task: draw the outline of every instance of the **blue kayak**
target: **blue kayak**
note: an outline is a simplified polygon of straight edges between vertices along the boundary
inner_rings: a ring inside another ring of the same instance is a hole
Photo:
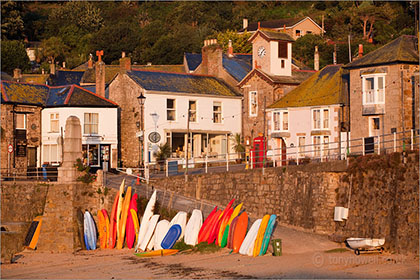
[[[162,241],[161,246],[164,249],[171,249],[174,245],[175,243],[178,239],[181,234],[182,230],[181,226],[177,224],[175,224],[169,229],[166,235]]]

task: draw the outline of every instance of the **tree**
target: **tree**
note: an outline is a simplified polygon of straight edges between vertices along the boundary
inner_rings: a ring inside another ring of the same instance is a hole
[[[16,67],[24,71],[30,69],[29,57],[27,55],[25,47],[23,42],[14,40],[15,41],[3,40],[1,42],[1,70],[9,74],[13,75],[13,71]]]
[[[22,14],[22,3],[14,1],[8,1],[6,2],[2,2],[1,7],[1,26],[2,38],[11,40],[16,39],[23,39],[24,35],[23,33],[24,29],[24,24]]]
[[[242,159],[244,156],[245,148],[243,144],[243,140],[241,136],[241,134],[237,133],[233,136],[232,135],[233,144],[233,148],[236,153],[237,153],[238,157],[238,159]]]
[[[63,40],[59,37],[50,37],[50,38],[41,42],[41,46],[40,47],[41,51],[41,55],[44,59],[48,59],[51,63],[55,63],[55,62],[57,58],[64,59],[66,55],[70,48],[66,45],[64,44]]]
[[[223,47],[224,51],[227,51],[228,47],[228,44],[229,40],[232,40],[232,44],[234,52],[237,53],[251,53],[252,51],[252,46],[248,41],[251,35],[250,33],[246,32],[242,34],[238,34],[235,30],[228,30],[214,34],[219,44]]]

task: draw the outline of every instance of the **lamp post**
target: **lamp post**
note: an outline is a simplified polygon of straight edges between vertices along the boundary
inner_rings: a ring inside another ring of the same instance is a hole
[[[139,96],[137,98],[141,110],[140,115],[140,125],[141,135],[139,139],[140,145],[140,159],[139,166],[142,165],[144,166],[144,156],[145,146],[144,148],[145,142],[144,123],[144,105],[146,97],[144,96],[142,92],[141,92]]]

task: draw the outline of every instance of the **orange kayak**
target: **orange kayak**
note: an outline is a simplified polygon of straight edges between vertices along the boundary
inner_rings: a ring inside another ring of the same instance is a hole
[[[176,254],[179,250],[175,249],[160,249],[162,250],[158,250],[147,252],[135,253],[136,256],[141,257],[147,257],[164,256]]]
[[[128,187],[126,192],[125,195],[124,200],[121,211],[121,218],[118,231],[117,248],[118,249],[122,249],[124,243],[124,239],[125,235],[128,212],[131,200],[131,187]]]
[[[253,252],[253,256],[255,257],[259,255],[261,249],[262,243],[265,233],[270,217],[270,215],[265,215],[262,220],[260,227],[258,231],[257,238],[256,238]]]
[[[106,220],[106,219],[102,210],[98,210],[98,215],[97,213],[98,221],[98,228],[100,244],[100,248],[103,249],[107,248],[107,243],[108,239],[107,238],[107,234],[109,230],[109,221],[108,221],[108,225]],[[108,228],[107,229],[107,224],[108,226]]]
[[[235,199],[232,199],[228,204],[226,208],[224,209],[220,215],[216,224],[213,228],[211,232],[208,240],[207,240],[209,244],[214,242],[217,239],[221,224],[221,222],[227,214],[227,213],[231,207]]]
[[[233,208],[230,208],[227,213],[224,217],[222,221],[219,229],[218,236],[216,240],[216,245],[221,245],[221,243],[225,229],[228,224],[228,220],[229,221],[232,214],[234,210]]]
[[[204,233],[203,231],[203,240],[201,241],[207,241],[208,243],[209,238],[215,227],[217,227],[217,226],[219,219],[220,215],[222,212],[222,210],[218,209],[214,215],[213,215],[212,219],[209,223],[208,227]]]
[[[239,217],[236,223],[236,225],[234,230],[233,243],[232,241],[233,247],[233,252],[238,253],[246,234],[247,229],[248,225],[248,216],[246,212],[243,212]]]
[[[118,191],[115,197],[111,213],[110,222],[109,239],[108,244],[108,248],[112,248],[111,249],[115,247],[116,240],[117,228],[116,222],[117,220],[117,210],[119,197],[119,193]]]
[[[217,210],[217,205],[208,216],[203,223],[203,224],[200,229],[198,237],[198,243],[205,241],[203,238],[203,231],[204,233],[207,229],[209,225],[209,223],[215,214]]]

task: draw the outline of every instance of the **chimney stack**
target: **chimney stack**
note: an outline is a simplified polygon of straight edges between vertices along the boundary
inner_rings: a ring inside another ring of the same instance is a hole
[[[65,70],[66,66],[66,62],[63,62],[62,64],[62,68],[64,68]]]
[[[285,33],[286,31],[286,25],[284,23],[283,30]]]
[[[41,72],[44,76],[45,72],[44,67],[43,69],[42,67]]]
[[[22,74],[21,69],[17,68],[15,70],[14,68],[13,77],[14,79],[19,82],[22,77]]]
[[[232,40],[229,40],[228,47],[228,57],[232,58],[233,56],[233,51]]]
[[[222,64],[223,50],[221,46],[217,43],[217,39],[209,39],[204,41],[204,45],[202,49],[202,61],[201,65],[196,73],[199,74],[210,75],[215,76],[220,78],[220,74],[222,73],[223,66]]]
[[[122,52],[122,56],[120,60],[120,71],[121,73],[125,73],[127,71],[131,71],[131,59],[130,57],[126,57],[126,53],[124,52]]]
[[[248,19],[244,18],[243,19],[243,29],[247,29],[248,27]]]
[[[358,56],[359,58],[363,56],[363,45],[361,44],[359,44],[359,55]]]
[[[336,48],[336,44],[334,44],[333,59],[333,64],[336,65],[337,63],[337,59],[336,61],[337,55]]]
[[[258,29],[260,29],[261,25],[260,27],[260,22],[258,22]]]
[[[56,73],[56,69],[55,64],[56,63],[52,62],[50,64],[50,73],[51,75],[55,75]]]
[[[318,46],[315,46],[314,61],[314,70],[319,71],[319,57]]]
[[[95,74],[96,90],[96,94],[101,95],[99,96],[105,97],[105,64],[102,60],[103,50],[99,51],[96,51],[96,55],[98,56],[98,60],[95,65]]]
[[[93,55],[91,53],[89,56],[88,64],[88,68],[91,69],[93,68],[93,60],[92,59]]]

